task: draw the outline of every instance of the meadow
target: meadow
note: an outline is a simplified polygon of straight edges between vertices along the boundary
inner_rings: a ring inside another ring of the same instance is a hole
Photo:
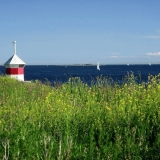
[[[47,80],[44,84],[37,80],[30,83],[26,83],[15,80],[5,76],[0,76],[0,159],[7,160],[74,160],[80,160],[84,159],[89,160],[129,160],[160,159],[160,74],[155,76],[148,75],[148,81],[137,83],[137,78],[131,73],[124,77],[123,82],[119,84],[105,77],[99,77],[89,85],[82,82],[80,78],[70,78],[67,83],[56,83],[52,86]]]

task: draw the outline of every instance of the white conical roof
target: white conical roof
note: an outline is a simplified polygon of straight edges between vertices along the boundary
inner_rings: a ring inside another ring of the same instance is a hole
[[[13,64],[25,64],[15,53],[11,58],[4,63],[4,65]]]

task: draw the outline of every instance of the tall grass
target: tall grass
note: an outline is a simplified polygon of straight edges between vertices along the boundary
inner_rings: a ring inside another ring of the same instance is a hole
[[[136,78],[133,74],[129,74],[121,85],[115,83],[104,77],[97,77],[97,81],[88,85],[84,83],[78,78],[70,78],[67,83],[53,86],[49,85],[45,85],[38,81],[34,83],[24,83],[2,76],[0,78],[0,159],[12,159],[17,160],[21,159],[25,160],[32,159],[43,159],[47,160],[52,159],[78,159],[125,159],[160,159],[160,109],[160,75],[154,76],[149,75],[147,82],[136,83]]]

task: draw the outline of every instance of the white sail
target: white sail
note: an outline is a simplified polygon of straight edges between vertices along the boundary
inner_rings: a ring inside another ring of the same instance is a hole
[[[99,63],[98,61],[97,64],[97,70],[100,70]]]

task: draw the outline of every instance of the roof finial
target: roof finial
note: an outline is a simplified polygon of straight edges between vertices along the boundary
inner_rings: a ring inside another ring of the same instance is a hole
[[[13,43],[14,49],[14,55],[16,55],[16,41],[11,42]]]

